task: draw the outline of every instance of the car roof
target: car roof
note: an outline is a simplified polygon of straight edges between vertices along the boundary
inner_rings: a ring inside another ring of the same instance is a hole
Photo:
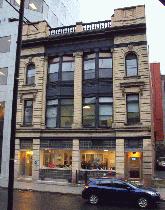
[[[106,180],[107,181],[114,181],[123,182],[123,180],[115,178],[111,177],[113,178],[109,177],[100,177],[98,178],[89,178],[90,181],[98,182],[101,181],[105,180],[104,181]]]

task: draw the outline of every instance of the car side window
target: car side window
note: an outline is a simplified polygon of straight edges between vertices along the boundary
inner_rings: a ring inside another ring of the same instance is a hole
[[[113,182],[114,187],[117,188],[127,189],[129,187],[127,185],[121,182]]]
[[[100,186],[113,187],[113,183],[110,181],[103,181],[105,180],[101,181],[98,185]]]

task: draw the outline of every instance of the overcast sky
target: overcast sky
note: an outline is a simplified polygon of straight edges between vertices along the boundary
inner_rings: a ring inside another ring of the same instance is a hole
[[[139,5],[144,5],[145,3],[146,8],[147,30],[147,38],[149,46],[149,58],[150,62],[160,62],[161,68],[161,73],[165,75],[165,6],[164,6],[157,0],[80,0],[80,7],[81,5],[80,12],[80,18],[82,22],[89,22],[103,20],[107,20],[111,19],[111,15],[114,13],[114,9],[120,8],[123,7]]]

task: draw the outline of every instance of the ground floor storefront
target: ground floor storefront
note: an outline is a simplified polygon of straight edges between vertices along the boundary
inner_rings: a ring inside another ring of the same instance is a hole
[[[139,180],[148,183],[151,181],[153,169],[152,165],[153,155],[151,139],[143,138],[136,138],[132,137],[133,138],[72,138],[43,138],[39,139],[35,138],[32,139],[28,138],[24,138],[16,139],[15,168],[15,180],[21,180],[35,182],[38,180],[44,181],[63,180],[76,183],[76,182],[83,181],[86,177],[96,177],[103,176],[107,174],[116,174],[116,177],[133,180]]]

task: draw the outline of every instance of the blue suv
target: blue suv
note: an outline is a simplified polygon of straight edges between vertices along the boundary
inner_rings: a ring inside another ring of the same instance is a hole
[[[96,205],[99,201],[106,201],[104,200],[115,202],[131,203],[136,205],[141,208],[145,208],[152,204],[154,204],[160,200],[160,193],[151,188],[147,188],[139,187],[129,183],[130,182],[123,181],[119,179],[113,178],[97,178],[95,179],[89,179],[89,183],[85,187],[83,191],[82,192],[82,196],[83,198],[88,200],[90,204]]]

